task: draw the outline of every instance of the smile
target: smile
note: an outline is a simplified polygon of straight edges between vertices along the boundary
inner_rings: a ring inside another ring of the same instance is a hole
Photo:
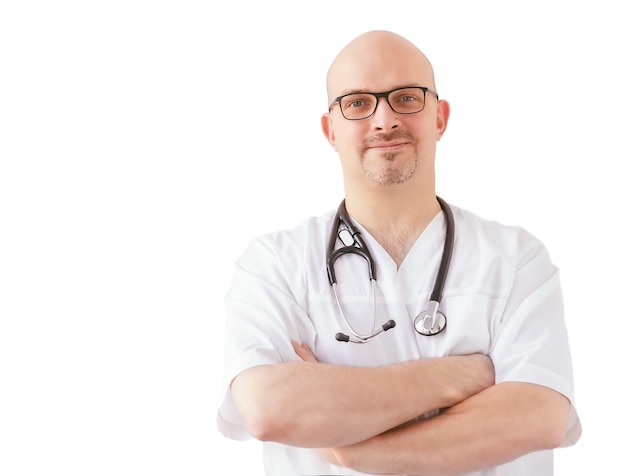
[[[373,150],[377,150],[383,152],[388,152],[403,149],[408,143],[406,142],[391,142],[387,143],[382,143],[374,144],[368,147],[369,149]]]

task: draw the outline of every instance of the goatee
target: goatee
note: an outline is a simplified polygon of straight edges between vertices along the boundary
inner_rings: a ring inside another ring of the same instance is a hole
[[[361,160],[361,169],[368,180],[373,183],[380,186],[388,186],[402,184],[409,180],[414,174],[418,167],[417,148],[417,140],[409,133],[405,131],[394,131],[390,133],[379,133],[368,137],[360,144],[359,153]],[[413,146],[413,154],[409,162],[404,164],[404,166],[400,166],[393,160],[401,153],[393,152],[384,153],[383,157],[387,162],[380,168],[375,169],[368,166],[366,154],[369,148],[378,144],[388,142],[397,141],[399,140],[407,142]]]

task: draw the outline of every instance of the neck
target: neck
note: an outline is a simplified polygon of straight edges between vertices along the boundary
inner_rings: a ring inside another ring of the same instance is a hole
[[[398,189],[392,190],[387,188],[376,193],[370,190],[365,193],[350,194],[346,190],[346,208],[349,214],[365,228],[391,256],[399,267],[406,256],[422,232],[441,208],[435,196],[434,187],[429,187],[419,191],[413,190],[409,193]]]

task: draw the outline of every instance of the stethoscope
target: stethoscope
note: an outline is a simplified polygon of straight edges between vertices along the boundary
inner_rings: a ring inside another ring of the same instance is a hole
[[[376,330],[376,266],[366,244],[363,240],[360,232],[352,223],[347,213],[344,199],[339,206],[334,221],[327,248],[327,272],[339,313],[342,319],[352,336],[340,332],[335,335],[336,340],[342,342],[365,343],[381,333],[397,326],[394,320],[389,320]],[[358,334],[350,324],[341,305],[337,290],[337,282],[334,266],[335,260],[347,254],[357,254],[368,262],[372,299],[372,331],[368,334]],[[442,291],[449,267],[452,254],[455,231],[453,214],[448,204],[443,199],[436,197],[443,211],[446,223],[446,234],[442,256],[435,283],[426,310],[419,313],[414,320],[414,328],[420,335],[429,336],[438,334],[444,330],[447,321],[446,317],[439,309]],[[335,249],[337,237],[343,243],[343,247]]]

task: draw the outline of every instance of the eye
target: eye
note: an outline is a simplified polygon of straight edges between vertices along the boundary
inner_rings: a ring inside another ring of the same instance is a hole
[[[423,90],[416,88],[407,88],[395,91],[390,96],[390,100],[396,112],[403,113],[413,113],[421,111],[424,105],[424,95]]]
[[[365,94],[353,94],[343,98],[342,103],[343,109],[366,109],[370,107],[375,99],[373,96]]]

